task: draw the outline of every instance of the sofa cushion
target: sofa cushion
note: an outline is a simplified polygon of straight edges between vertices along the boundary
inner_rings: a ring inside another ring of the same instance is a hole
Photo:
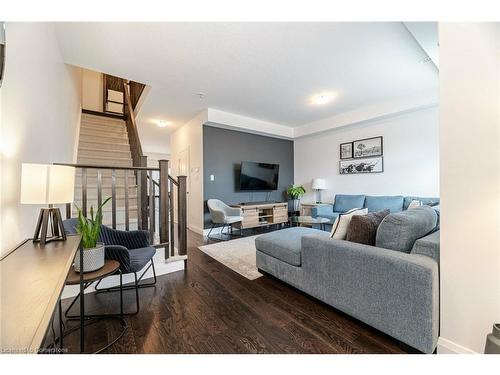
[[[411,209],[423,206],[422,201],[415,199],[416,200],[412,200],[410,204],[408,205],[407,209]]]
[[[255,245],[257,250],[268,255],[294,266],[301,266],[301,240],[302,236],[312,234],[328,237],[329,233],[327,232],[305,227],[293,227],[261,235],[255,239]]]
[[[346,240],[352,242],[368,245],[375,246],[376,235],[378,227],[382,221],[390,212],[388,209],[383,211],[373,212],[365,215],[361,215],[353,216],[349,225],[347,232]]]
[[[339,215],[333,224],[330,234],[330,238],[342,240],[346,239],[347,233],[348,228],[351,221],[352,217],[359,215],[366,215],[369,211],[366,209],[354,208],[344,213]]]
[[[423,203],[421,204],[423,205],[428,205],[436,203],[438,203],[439,205],[440,199],[436,197],[426,197],[406,196],[408,197],[404,197],[403,211],[404,210],[408,209],[408,207],[413,200],[417,200]]]
[[[436,205],[431,207],[436,211],[437,216],[437,220],[436,231],[439,230],[440,230],[440,204]]]
[[[414,245],[411,251],[411,254],[416,254],[425,255],[434,259],[439,265],[440,257],[440,231],[436,231],[431,234],[417,240]]]
[[[335,198],[333,210],[335,212],[346,212],[354,208],[363,208],[365,200],[365,195],[350,195],[336,194]]]
[[[437,215],[434,209],[428,206],[423,206],[414,209],[390,214],[384,218],[377,231],[376,242],[376,246],[388,249],[409,253],[417,239],[421,238],[433,231],[437,223]]]
[[[403,200],[404,200],[403,196],[366,196],[365,203],[364,207],[368,208],[368,212],[375,212],[384,210],[389,209],[391,213],[395,212],[399,212],[403,210]]]

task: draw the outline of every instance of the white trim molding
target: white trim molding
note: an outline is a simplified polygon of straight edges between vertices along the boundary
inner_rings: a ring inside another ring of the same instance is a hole
[[[188,229],[198,234],[203,235],[204,233],[203,229],[197,226],[190,224],[188,225]]]
[[[292,127],[285,124],[278,124],[211,108],[207,108],[206,121],[202,123],[210,126],[285,139],[296,139],[328,131],[333,129],[396,116],[406,113],[427,108],[435,107],[439,105],[439,99],[437,90],[432,90],[405,97],[390,100],[361,107],[313,122],[296,127]]]
[[[442,337],[438,337],[437,349],[437,353],[440,354],[479,354],[479,353],[460,345]]]
[[[408,97],[399,98],[392,100],[378,103],[358,108],[354,110],[343,112],[337,115],[303,125],[294,129],[294,137],[295,139],[323,132],[342,127],[395,116],[405,113],[431,107],[437,106],[439,102],[437,91],[422,93]]]
[[[287,139],[292,139],[293,137],[294,129],[286,125],[274,123],[232,113],[210,108],[208,108],[208,121],[209,125],[223,128],[242,131],[255,134],[271,136]]]

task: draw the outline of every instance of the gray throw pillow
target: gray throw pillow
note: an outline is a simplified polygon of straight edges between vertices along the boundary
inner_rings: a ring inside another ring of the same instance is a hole
[[[376,246],[388,249],[409,253],[417,239],[421,238],[430,233],[435,229],[437,222],[437,212],[431,207],[425,205],[420,207],[400,212],[387,215],[378,227],[376,238]]]
[[[390,214],[390,210],[382,210],[384,211],[373,212],[366,215],[358,216],[353,216],[349,225],[346,238],[347,241],[363,244],[374,246],[376,241],[377,230],[380,224],[385,217]]]

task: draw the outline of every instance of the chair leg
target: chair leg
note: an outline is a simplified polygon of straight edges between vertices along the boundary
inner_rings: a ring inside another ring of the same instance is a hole
[[[221,228],[220,233],[220,238],[216,239],[219,241],[227,241],[224,239],[225,233],[224,235],[224,230],[226,226],[226,224],[224,223]]]
[[[207,238],[208,240],[213,239],[210,235],[211,235],[212,231],[216,226],[216,225],[217,224],[213,223],[207,236]]]
[[[138,292],[139,288],[138,283],[137,274],[138,273],[134,272],[135,284],[136,303],[136,310],[135,314],[137,314],[138,313],[140,309],[139,294]]]
[[[155,285],[157,281],[157,276],[155,270],[153,259],[151,259],[150,264],[142,274],[138,277],[136,272],[134,272],[134,284],[123,287],[123,290],[128,290],[135,289],[136,308],[136,312],[126,313],[123,315],[136,315],[140,311],[139,288],[151,287]],[[149,283],[140,283],[144,275],[145,275],[149,268],[152,268],[154,281]],[[111,288],[96,289],[97,293],[101,293],[119,291],[119,287],[109,287]]]
[[[157,281],[157,276],[155,270],[153,259],[151,259],[150,264],[144,271],[138,279],[138,288],[142,288],[151,287],[155,286],[155,285]],[[119,286],[115,286],[106,288],[99,288],[97,287],[99,283],[97,283],[94,288],[96,291],[96,293],[102,293],[118,291],[120,290]],[[152,282],[144,283],[140,283],[142,279],[149,269],[150,268],[152,268],[153,272],[153,277],[154,281]],[[123,290],[128,290],[135,289],[135,284],[133,285],[129,285],[123,286]]]

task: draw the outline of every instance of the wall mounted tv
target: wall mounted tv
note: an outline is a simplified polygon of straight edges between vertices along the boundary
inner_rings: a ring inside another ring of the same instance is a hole
[[[245,191],[266,191],[277,190],[278,186],[279,169],[279,165],[275,164],[251,162],[241,162],[240,183],[240,190]]]

